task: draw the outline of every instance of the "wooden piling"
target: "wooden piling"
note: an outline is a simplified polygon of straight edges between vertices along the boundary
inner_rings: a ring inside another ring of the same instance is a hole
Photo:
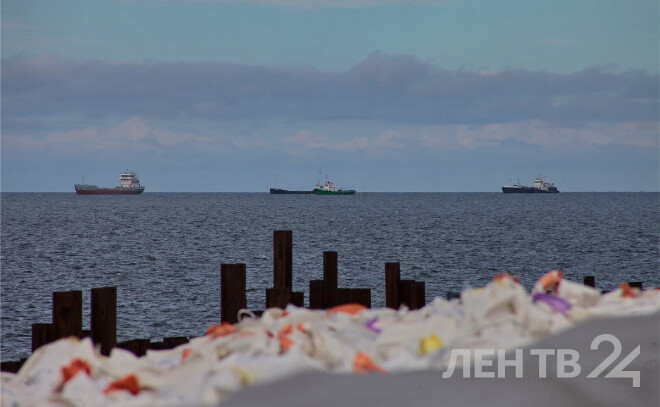
[[[416,286],[416,290],[417,298],[416,300],[417,304],[417,309],[419,309],[425,306],[426,305],[425,290],[425,282],[421,281],[417,281],[415,282]]]
[[[590,287],[595,288],[595,277],[593,276],[584,276],[583,279],[583,284]]]
[[[285,288],[268,288],[266,291],[266,308],[281,308],[283,309],[291,302],[292,298],[292,293],[290,289],[283,287]]]
[[[340,295],[338,291],[338,253],[335,251],[325,251],[323,254],[323,279],[325,283],[324,292],[324,305],[327,309],[336,305],[345,303],[348,299],[346,298],[339,299]]]
[[[117,287],[102,287],[91,289],[91,335],[95,344],[100,346],[102,354],[107,356],[116,345],[117,341]]]
[[[273,235],[274,271],[274,288],[285,288],[292,289],[292,231],[288,230],[274,230]]]
[[[291,301],[290,303],[298,307],[304,307],[304,292],[292,292],[291,295]]]
[[[52,342],[56,340],[55,325],[50,323],[37,323],[32,325],[32,352],[36,351],[40,347],[44,345]]]
[[[327,307],[324,302],[325,294],[325,281],[321,280],[311,280],[309,284],[309,309],[323,309]]]
[[[179,336],[175,337],[166,337],[164,338],[164,342],[167,347],[167,349],[173,349],[181,345],[189,342],[189,341],[188,337],[182,336]]]
[[[349,294],[348,303],[354,303],[363,305],[368,308],[371,308],[371,290],[366,288],[355,288],[349,290]]]
[[[410,310],[414,310],[418,308],[418,301],[417,286],[416,281],[412,280],[400,280],[399,289],[401,294],[399,298],[401,305],[405,304]]]
[[[55,326],[55,339],[65,338],[71,336],[75,336],[79,338],[82,336],[82,291],[69,291],[65,292],[53,292],[53,323]]]
[[[221,264],[221,322],[238,323],[238,312],[242,309],[247,308],[246,287],[246,264]]]
[[[150,339],[134,339],[132,340],[125,341],[117,344],[117,347],[127,350],[131,352],[135,355],[139,357],[146,355],[147,350],[151,348],[151,343]]]
[[[25,359],[23,359],[19,361],[8,361],[0,362],[0,370],[3,372],[18,373],[18,372],[25,362]]]
[[[334,291],[335,293],[334,299],[335,297],[335,299],[333,304],[328,305],[328,308],[338,305],[340,305],[350,303],[350,293],[351,289],[347,288],[338,288]]]
[[[338,288],[338,253],[335,251],[324,251],[323,254],[323,278],[327,285],[331,288]]]
[[[162,342],[150,342],[149,347],[150,350],[164,350],[169,349],[165,343],[164,341]]]
[[[386,298],[385,305],[389,308],[398,309],[400,304],[399,295],[400,273],[400,264],[395,262],[391,262],[389,263],[385,263],[385,272]]]

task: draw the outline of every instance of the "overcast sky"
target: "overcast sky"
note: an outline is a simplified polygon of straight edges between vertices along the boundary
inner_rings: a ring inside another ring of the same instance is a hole
[[[2,0],[2,86],[1,191],[73,191],[73,184],[84,180],[102,186],[117,186],[119,173],[128,168],[136,172],[149,192],[198,191],[202,192],[267,191],[270,186],[310,190],[317,181],[319,168],[340,186],[365,191],[496,191],[509,182],[528,184],[540,173],[564,191],[659,191],[659,115],[660,7],[657,0],[558,0],[542,2],[523,0],[206,0],[194,1],[172,0]]]

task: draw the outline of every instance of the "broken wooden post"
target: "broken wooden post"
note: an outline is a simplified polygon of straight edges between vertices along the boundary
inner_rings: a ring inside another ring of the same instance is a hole
[[[25,362],[26,360],[27,359],[22,359],[19,361],[5,361],[0,363],[0,370],[3,372],[17,373],[21,368]]]
[[[173,349],[181,345],[189,342],[188,337],[182,336],[178,336],[176,337],[166,337],[164,338],[164,342],[168,350],[169,349]]]
[[[55,335],[55,325],[50,323],[37,323],[32,325],[32,352],[36,351],[40,347],[44,345],[52,342],[56,340]]]
[[[288,230],[274,230],[273,235],[274,271],[274,288],[285,288],[292,289],[292,231]]]
[[[325,283],[324,302],[324,307],[329,308],[345,302],[340,302],[338,290],[338,253],[335,251],[323,251],[323,279]],[[343,300],[347,302],[347,299]]]
[[[385,263],[385,293],[386,295],[385,306],[389,308],[398,309],[400,305],[399,295],[400,273],[400,264],[397,262],[392,262],[388,263]]]
[[[150,339],[134,339],[132,340],[125,341],[117,344],[117,347],[127,350],[131,352],[135,355],[139,357],[146,355],[147,350],[150,349],[151,343]]]
[[[363,305],[368,308],[371,308],[371,290],[366,288],[355,288],[349,290],[349,296],[348,303],[354,303]]]
[[[65,292],[53,292],[53,323],[55,326],[55,338],[58,339],[73,336],[80,338],[82,335],[82,291],[69,291]]]
[[[418,304],[417,285],[416,281],[412,280],[400,280],[399,288],[400,292],[399,300],[401,305],[405,304],[410,310],[414,310],[418,308]]]
[[[335,300],[334,304],[328,306],[328,308],[330,308],[339,305],[346,304],[350,303],[350,293],[351,289],[347,288],[338,288],[334,291],[335,295],[334,296]]]
[[[110,355],[112,348],[116,346],[117,340],[117,287],[103,287],[101,288],[93,288],[91,291],[91,335],[93,340],[96,345],[100,345],[102,355]]]
[[[291,302],[292,298],[292,291],[287,288],[268,288],[266,291],[266,308],[281,308],[283,309]]]
[[[292,231],[288,230],[277,230],[273,232],[273,251],[274,257],[273,280],[273,288],[266,289],[266,308],[284,308],[290,303],[300,307],[304,306],[304,292],[292,292],[292,271],[293,267],[292,254]]]
[[[238,323],[238,312],[242,309],[247,308],[246,289],[246,264],[221,264],[221,322]]]
[[[325,283],[323,280],[311,280],[309,287],[309,309],[322,309],[326,308],[324,303]]]
[[[298,307],[304,307],[304,292],[292,292],[291,294],[291,298],[290,303]]]
[[[421,281],[416,281],[416,290],[417,298],[416,300],[417,304],[417,309],[419,309],[425,306],[426,305],[425,292],[425,282]]]
[[[583,279],[583,284],[590,287],[595,288],[595,277],[593,276],[584,276]]]

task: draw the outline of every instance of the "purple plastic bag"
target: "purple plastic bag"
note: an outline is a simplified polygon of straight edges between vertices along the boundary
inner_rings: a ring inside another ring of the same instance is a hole
[[[535,303],[538,301],[544,302],[550,306],[554,311],[564,314],[571,308],[571,304],[562,298],[552,294],[541,293],[537,293],[532,296],[532,302]]]

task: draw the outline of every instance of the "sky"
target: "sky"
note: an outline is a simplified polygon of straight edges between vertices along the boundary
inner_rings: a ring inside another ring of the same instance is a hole
[[[136,172],[148,192],[267,192],[270,187],[310,189],[318,182],[319,169],[340,187],[366,192],[496,192],[509,183],[530,184],[540,174],[564,191],[660,191],[660,5],[657,0],[556,0],[549,2],[522,0],[276,0],[3,0],[1,6],[1,191],[6,192],[73,192],[73,184],[84,181],[101,186],[117,186],[119,174],[127,168]]]

